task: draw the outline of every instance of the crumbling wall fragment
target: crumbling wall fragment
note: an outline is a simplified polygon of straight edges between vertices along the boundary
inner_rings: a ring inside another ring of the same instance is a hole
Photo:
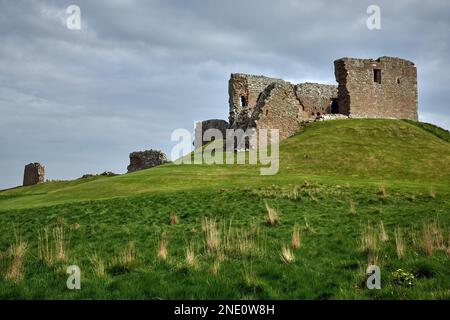
[[[145,151],[134,152],[129,155],[130,159],[130,164],[127,168],[128,173],[137,171],[154,167],[168,162],[166,155],[162,151],[158,150],[154,150],[150,149]]]
[[[37,162],[36,162],[26,165],[24,171],[23,186],[28,186],[33,185],[44,182],[45,178],[45,167],[39,163]]]

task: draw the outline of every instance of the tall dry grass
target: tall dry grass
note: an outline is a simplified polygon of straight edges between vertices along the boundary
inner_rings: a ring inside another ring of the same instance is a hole
[[[360,250],[362,251],[366,251],[374,253],[378,252],[380,248],[379,240],[379,236],[376,230],[369,224],[365,227],[364,227],[361,233],[360,240]]]
[[[430,198],[435,199],[437,194],[436,195],[436,191],[432,188],[434,187],[430,187],[429,192],[429,194]]]
[[[185,259],[188,266],[193,267],[195,266],[197,261],[196,258],[193,245],[192,244],[186,247],[186,255]]]
[[[168,250],[169,240],[168,236],[164,233],[163,232],[159,240],[157,251],[157,257],[162,260],[166,260],[168,257]]]
[[[266,220],[268,224],[268,225],[273,226],[277,225],[279,222],[279,215],[276,209],[275,209],[271,207],[266,203],[265,202],[266,212],[267,210]]]
[[[202,222],[202,228],[204,232],[205,238],[205,242],[206,250],[211,253],[216,252],[220,249],[221,241],[220,233],[217,222],[216,220],[205,217],[203,221]]]
[[[221,260],[217,259],[215,259],[211,267],[210,268],[210,272],[214,274],[215,275],[217,275],[219,273],[221,264]]]
[[[291,246],[293,249],[297,249],[301,247],[301,241],[300,230],[298,226],[294,226],[292,233],[291,240]]]
[[[432,221],[434,222],[423,223],[422,236],[419,245],[426,255],[431,256],[433,255],[435,250],[446,250],[447,246],[445,244],[444,237],[442,229],[437,221]]]
[[[224,232],[224,239],[223,243],[222,248],[225,253],[234,254],[245,256],[263,256],[265,247],[262,242],[261,233],[258,225],[252,222],[249,227],[246,225],[237,227],[233,227],[230,221],[228,226]]]
[[[447,244],[447,248],[446,252],[449,257],[450,257],[450,233],[448,236]]]
[[[399,259],[403,258],[404,255],[406,250],[406,246],[404,241],[403,238],[400,228],[397,228],[395,231],[395,236],[396,250],[397,256]]]
[[[313,234],[317,232],[315,230],[309,222],[305,216],[304,218],[305,226],[305,230],[308,231],[308,232]]]
[[[5,280],[17,282],[23,278],[23,270],[25,254],[26,254],[28,246],[26,242],[19,240],[16,243],[10,246],[7,252],[7,256],[8,264],[7,269],[5,273]]]
[[[283,246],[281,252],[281,257],[283,262],[287,264],[289,264],[295,261],[295,256],[292,250],[287,246]]]
[[[43,261],[49,265],[53,264],[54,260],[53,250],[51,247],[49,235],[48,227],[46,227],[41,230],[38,230],[38,258]]]
[[[172,225],[176,225],[179,224],[179,219],[175,213],[173,213],[170,217],[169,223]]]
[[[38,230],[38,258],[46,263],[46,264],[51,265],[57,261],[67,261],[68,257],[69,237],[64,227],[61,223],[52,228],[50,233],[49,227],[45,227],[42,229]]]
[[[356,206],[356,202],[352,199],[350,199],[349,204],[349,212],[351,215],[355,215],[357,212]]]
[[[91,264],[93,272],[96,276],[101,277],[105,276],[106,274],[105,268],[105,264],[103,260],[96,254],[98,253],[94,253],[93,255],[89,257],[89,260]]]
[[[388,195],[388,194],[384,185],[385,184],[381,184],[379,187],[378,192],[378,194],[382,196],[382,198],[386,198]]]
[[[135,246],[133,242],[129,242],[123,250],[121,254],[120,258],[122,265],[131,265],[136,259],[136,250]]]
[[[253,268],[253,264],[250,262],[249,264],[245,263],[243,263],[242,274],[244,283],[248,286],[251,286],[255,284],[256,282],[256,277]]]
[[[386,232],[383,221],[380,221],[380,236],[379,234],[380,239],[382,242],[386,242],[389,241],[389,237]]]
[[[66,261],[67,255],[67,241],[65,231],[63,225],[58,225],[53,228],[53,234],[55,249],[55,256],[56,260],[61,261]]]

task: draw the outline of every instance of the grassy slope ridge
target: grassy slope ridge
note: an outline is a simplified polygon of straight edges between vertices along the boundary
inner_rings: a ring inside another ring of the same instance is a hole
[[[450,143],[413,124],[398,120],[364,120],[331,121],[311,124],[298,134],[282,142],[280,149],[280,173],[274,176],[260,176],[258,167],[242,165],[167,165],[117,177],[96,177],[83,180],[50,183],[0,192],[0,298],[50,298],[225,299],[379,299],[450,299],[450,185]],[[371,263],[379,265],[382,271],[382,290],[365,290],[365,269]],[[73,264],[80,266],[82,273],[82,291],[67,291],[65,268]],[[411,286],[394,275],[399,267],[415,276]],[[278,213],[278,223],[272,226],[267,223],[267,206]],[[299,247],[292,248],[292,235],[295,229],[299,232]],[[281,259],[284,247],[290,248],[293,259]],[[179,223],[171,224],[169,219],[175,215]],[[187,251],[193,253],[187,260]],[[164,242],[167,250],[161,249]]]
[[[0,211],[10,209],[43,206],[75,201],[102,199],[153,192],[164,192],[208,188],[219,189],[225,186],[242,186],[250,183],[255,186],[276,183],[290,183],[307,178],[327,181],[339,179],[356,183],[366,183],[383,181],[387,183],[415,184],[429,188],[431,184],[438,188],[447,188],[450,180],[450,144],[415,126],[399,120],[340,120],[312,124],[302,132],[281,143],[280,152],[280,170],[277,175],[260,177],[258,167],[245,165],[180,165],[170,164],[151,169],[116,177],[99,177],[66,182],[52,182],[30,187],[14,189],[0,192]]]
[[[418,122],[410,120],[403,120],[406,122],[416,126],[426,131],[431,133],[445,141],[450,142],[450,133],[449,131],[432,124],[420,122]]]

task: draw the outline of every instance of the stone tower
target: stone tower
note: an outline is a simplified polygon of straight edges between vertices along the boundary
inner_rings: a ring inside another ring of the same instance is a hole
[[[417,71],[413,62],[395,57],[381,57],[375,60],[371,59],[342,58],[334,61],[335,69],[335,76],[338,83],[338,100],[340,113],[348,115],[355,118],[392,118],[418,120],[418,114]]]
[[[44,182],[45,176],[45,167],[40,164],[40,163],[36,162],[35,163],[31,163],[25,166],[24,173],[23,186],[35,185],[36,184]]]

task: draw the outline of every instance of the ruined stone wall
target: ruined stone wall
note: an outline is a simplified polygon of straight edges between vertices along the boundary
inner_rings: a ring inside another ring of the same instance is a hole
[[[137,152],[134,152],[129,155],[130,159],[130,165],[127,167],[128,173],[137,171],[154,167],[168,162],[166,155],[162,151],[156,150],[149,150]]]
[[[211,129],[215,129],[219,130],[222,134],[222,136],[225,140],[226,134],[226,130],[229,126],[228,122],[224,120],[218,119],[212,119],[208,120],[205,120],[197,123],[196,126],[196,138],[198,133],[202,139],[201,144],[202,146],[212,141],[207,141],[203,140],[204,134],[207,130]],[[201,132],[200,130],[201,127]]]
[[[239,128],[244,130],[251,128],[280,129],[280,139],[286,138],[292,135],[298,130],[298,126],[301,121],[307,120],[326,113],[331,113],[331,106],[333,99],[337,100],[337,86],[312,83],[306,83],[295,85],[289,82],[279,79],[241,74],[232,74],[229,82],[230,124],[230,128],[234,129]]]
[[[35,163],[31,163],[25,166],[24,171],[23,187],[24,186],[34,185],[36,184],[44,182],[45,176],[45,167],[40,164],[40,163],[36,162]]]
[[[417,120],[418,118],[417,110],[418,106],[417,87],[417,73],[416,68],[412,62],[403,59],[392,57],[381,57],[376,60],[370,59],[365,59],[343,58],[335,61],[335,74],[338,84],[338,99],[340,112],[354,117],[377,118],[393,118]],[[378,76],[374,74],[378,72]]]
[[[320,115],[332,113],[331,107],[333,102],[333,100],[337,99],[338,94],[337,85],[332,85],[313,83],[303,83],[296,85],[295,91],[296,95],[299,100],[302,107],[300,117],[305,119],[308,118],[315,117]]]
[[[301,118],[301,114],[300,111],[302,107],[296,95],[296,87],[290,83],[274,82],[265,89],[262,94],[255,107],[251,117],[250,126],[259,129],[278,129],[279,133],[280,139],[284,139],[296,133],[298,129]]]
[[[229,119],[230,127],[235,128],[239,128],[246,127],[250,117],[262,92],[272,83],[287,83],[283,80],[261,76],[242,74],[231,74],[229,82],[229,104],[230,112]]]

